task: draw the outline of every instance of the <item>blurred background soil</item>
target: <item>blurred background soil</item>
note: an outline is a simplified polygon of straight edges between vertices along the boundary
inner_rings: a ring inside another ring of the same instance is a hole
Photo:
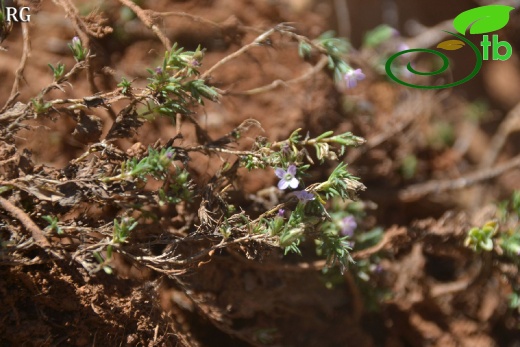
[[[480,185],[467,189],[401,198],[405,187],[426,181],[455,179],[479,167],[505,117],[520,100],[520,79],[518,55],[520,51],[520,14],[516,11],[499,35],[513,45],[513,57],[505,62],[486,61],[480,74],[466,85],[441,92],[406,89],[390,82],[364,64],[367,52],[360,49],[365,33],[381,23],[393,25],[405,39],[482,3],[474,1],[349,0],[343,1],[283,0],[275,1],[199,0],[173,1],[136,1],[140,6],[162,12],[184,12],[226,25],[225,30],[187,18],[173,16],[160,19],[160,26],[172,41],[187,49],[207,48],[202,71],[255,38],[258,32],[240,30],[237,23],[264,30],[282,22],[292,23],[299,33],[315,38],[330,28],[349,38],[357,51],[355,61],[368,76],[356,89],[341,91],[325,71],[302,83],[251,96],[227,95],[220,104],[210,103],[198,112],[197,119],[215,140],[251,117],[261,122],[263,129],[251,130],[249,145],[258,134],[273,140],[285,139],[297,127],[316,136],[327,130],[350,131],[369,140],[365,146],[345,154],[351,170],[368,188],[359,198],[376,206],[367,216],[366,227],[379,225],[388,230],[407,230],[388,245],[377,282],[389,288],[393,295],[371,310],[351,274],[336,275],[333,287],[320,271],[268,266],[282,257],[276,251],[257,262],[224,252],[182,279],[183,285],[139,268],[123,265],[117,276],[83,277],[68,264],[0,267],[0,346],[249,346],[520,346],[518,317],[507,309],[509,284],[462,244],[466,230],[489,217],[489,203],[509,196],[513,189],[520,189],[520,170],[514,169]],[[100,90],[113,90],[123,76],[136,77],[135,85],[146,86],[147,68],[155,68],[163,58],[163,46],[129,9],[115,1],[73,1],[82,15],[97,12],[90,20],[112,27],[114,32],[93,42],[95,83]],[[70,68],[74,63],[67,44],[75,34],[71,22],[52,1],[43,1],[30,20],[32,52],[25,73],[19,100],[28,100],[53,81],[48,63],[62,62]],[[210,82],[222,90],[241,91],[264,85],[278,79],[287,80],[306,72],[310,65],[299,58],[295,44],[278,38],[269,46],[260,46],[217,70]],[[84,152],[90,142],[73,134],[77,122],[65,114],[53,120],[34,120],[39,129],[19,132],[16,145],[30,150],[33,162],[61,168]],[[0,105],[6,103],[22,51],[21,29],[17,24],[2,45],[9,50],[0,53]],[[165,118],[144,125],[137,136],[117,142],[124,151],[140,141],[145,147],[159,140],[165,142],[176,134],[175,127]],[[274,185],[276,178],[261,171],[241,176],[240,187],[246,195]],[[50,96],[54,98],[79,98],[94,94],[83,75],[78,77],[62,92],[56,89]],[[497,162],[508,160],[519,151],[520,138],[513,126]],[[217,167],[200,160],[192,168],[203,180],[212,176]],[[93,110],[103,123],[103,135],[109,131],[113,120],[107,111]],[[454,72],[463,67],[467,58],[462,55],[454,61]],[[316,178],[327,177],[328,172],[312,172]],[[289,256],[285,261],[295,263],[303,259]]]

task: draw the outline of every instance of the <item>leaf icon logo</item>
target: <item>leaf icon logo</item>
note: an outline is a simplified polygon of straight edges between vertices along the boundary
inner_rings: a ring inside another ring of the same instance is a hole
[[[465,11],[458,15],[453,21],[454,28],[463,35],[465,35],[468,28],[470,34],[484,34],[498,30],[504,27],[509,22],[509,14],[514,8],[514,7],[503,5],[487,5]]]
[[[457,50],[465,46],[465,43],[463,41],[459,40],[449,40],[441,42],[437,46],[437,48],[440,48],[446,50]]]

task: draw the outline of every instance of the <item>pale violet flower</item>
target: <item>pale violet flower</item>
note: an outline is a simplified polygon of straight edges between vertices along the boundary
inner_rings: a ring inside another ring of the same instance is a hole
[[[74,36],[72,40],[68,45],[71,50],[73,53],[75,60],[79,62],[85,60],[86,57],[88,52],[87,51],[82,45],[82,43],[79,37],[75,36]]]
[[[303,190],[299,191],[294,192],[294,194],[301,202],[305,203],[309,201],[311,201],[315,199],[315,195],[313,193]]]
[[[290,165],[286,171],[281,168],[279,168],[275,169],[275,173],[278,178],[280,178],[280,180],[278,184],[278,188],[282,190],[284,190],[290,187],[294,189],[298,187],[299,183],[298,179],[295,177],[297,169],[295,165]]]
[[[291,149],[288,143],[284,143],[281,149],[282,153],[286,155],[289,155],[291,153]]]
[[[341,233],[343,236],[347,236],[351,237],[354,235],[354,231],[357,227],[357,224],[354,217],[352,216],[348,216],[344,218],[340,221],[341,227]]]
[[[284,217],[285,209],[281,209],[283,208],[279,209],[277,215],[280,217]]]
[[[353,88],[357,86],[358,81],[365,79],[365,75],[362,71],[361,69],[354,69],[356,70],[351,70],[346,73],[345,72],[344,79],[346,86],[346,88],[349,89]]]
[[[405,43],[402,42],[397,45],[397,52],[408,50],[411,48]]]

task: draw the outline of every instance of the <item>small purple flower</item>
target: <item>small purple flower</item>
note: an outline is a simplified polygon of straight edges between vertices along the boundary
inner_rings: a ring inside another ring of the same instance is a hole
[[[163,72],[163,71],[162,67],[159,66],[155,68],[155,72],[158,74],[162,74]]]
[[[279,209],[277,215],[280,217],[284,217],[285,209]]]
[[[305,202],[311,201],[315,199],[315,195],[313,193],[303,190],[299,191],[294,192],[294,195],[303,203],[307,203]]]
[[[284,155],[288,156],[291,152],[291,149],[289,144],[288,143],[284,143],[282,146],[281,151]]]
[[[362,80],[366,77],[364,73],[363,73],[361,69],[357,69],[355,70],[351,70],[347,72],[344,76],[344,80],[346,84],[347,89],[350,89],[356,87],[358,82]]]
[[[81,46],[81,40],[78,38],[80,37],[74,36],[72,40],[72,45],[75,46]]]
[[[344,218],[343,218],[341,222],[341,233],[343,236],[347,236],[351,237],[354,235],[354,231],[357,227],[357,224],[354,217],[352,216],[348,216]]]
[[[370,272],[374,273],[375,274],[380,274],[384,272],[384,271],[383,267],[379,264],[371,264],[369,268]]]
[[[397,45],[397,50],[398,52],[403,51],[411,49],[410,48],[406,43],[402,42]]]
[[[294,176],[296,175],[296,170],[297,170],[295,165],[290,165],[286,171],[281,168],[279,168],[275,169],[275,173],[278,178],[280,178],[280,180],[278,184],[278,188],[282,190],[284,190],[289,186],[294,189],[298,187],[299,183],[298,179]]]
[[[396,29],[394,28],[390,28],[390,32],[392,37],[398,37],[400,36],[400,32]]]

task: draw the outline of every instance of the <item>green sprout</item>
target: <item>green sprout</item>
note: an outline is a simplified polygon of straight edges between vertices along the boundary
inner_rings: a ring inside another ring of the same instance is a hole
[[[63,77],[65,69],[65,65],[59,62],[55,68],[52,64],[48,64],[48,65],[51,69],[53,73],[53,75],[54,81],[58,81]]]
[[[44,114],[48,112],[52,105],[53,104],[49,102],[45,102],[41,99],[33,98],[31,101],[33,108],[34,112],[38,115],[40,114]]]
[[[121,93],[125,95],[129,94],[130,91],[132,86],[131,87],[131,83],[132,82],[128,81],[124,76],[119,84],[116,85],[121,88],[122,88]]]
[[[48,215],[41,217],[50,224],[44,229],[57,233],[58,235],[62,235],[64,233],[60,226],[58,224],[59,221],[57,217],[49,216],[51,215]]]
[[[489,221],[481,228],[475,227],[469,230],[466,238],[464,242],[464,245],[473,249],[476,251],[491,251],[494,245],[493,242],[493,238],[497,232],[498,228],[498,225],[496,221]]]
[[[112,259],[113,251],[113,246],[119,244],[125,243],[130,235],[130,233],[139,223],[131,217],[123,217],[119,222],[118,219],[114,219],[113,226],[113,234],[111,242],[107,247],[106,252],[106,257],[103,257],[99,251],[94,251],[93,254],[94,258],[98,261],[100,270],[101,269],[108,274],[112,274],[113,271],[109,264]]]
[[[138,224],[137,221],[130,217],[128,218],[126,217],[121,219],[121,222],[114,218],[113,236],[112,241],[114,244],[125,243],[131,232]]]

